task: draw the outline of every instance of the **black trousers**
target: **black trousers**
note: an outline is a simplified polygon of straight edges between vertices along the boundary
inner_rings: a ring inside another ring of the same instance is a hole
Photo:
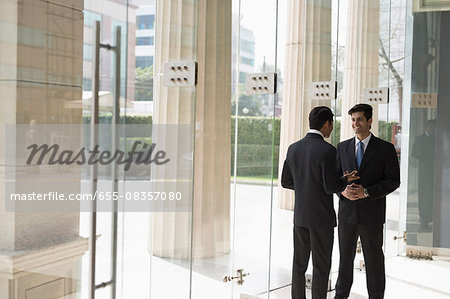
[[[292,299],[306,299],[305,282],[305,273],[307,269],[311,251],[312,253],[313,268],[312,289],[312,299],[326,299],[328,282],[331,265],[331,259],[334,234],[334,228],[312,228],[302,227],[294,225],[294,251],[292,277],[292,287],[291,291]]]
[[[382,248],[383,244],[383,224],[369,225],[358,225],[339,223],[338,227],[338,231],[340,258],[339,271],[336,287],[336,298],[348,298],[353,281],[354,261],[356,250],[358,235],[361,239],[366,271],[366,279],[369,299],[381,299],[384,297],[385,285],[385,273],[384,256]]]

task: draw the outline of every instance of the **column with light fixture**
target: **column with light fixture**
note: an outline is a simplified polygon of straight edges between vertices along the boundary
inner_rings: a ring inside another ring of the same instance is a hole
[[[348,4],[348,10],[344,75],[342,102],[341,134],[340,135],[341,141],[355,136],[351,126],[351,120],[347,113],[348,110],[356,104],[363,102],[363,92],[364,88],[378,87],[379,67],[379,24],[380,4],[378,0],[369,0],[365,1],[351,0]],[[378,104],[373,106],[373,119],[371,132],[378,136]]]
[[[303,137],[309,129],[308,113],[313,107],[321,105],[331,106],[330,100],[310,101],[307,90],[311,82],[320,81],[329,81],[331,77],[331,33],[332,5],[331,0],[320,1],[304,0],[289,0],[288,6],[285,71],[281,120],[280,152],[279,163],[281,172],[287,150],[289,145]],[[294,193],[279,187],[279,207],[290,210],[294,209]]]
[[[206,0],[188,1],[160,0],[157,4],[156,22],[155,63],[155,103],[153,123],[158,125],[167,124],[193,125],[195,132],[195,148],[193,158],[193,211],[189,212],[160,211],[152,214],[152,221],[150,235],[150,247],[153,255],[172,258],[190,258],[192,241],[193,258],[211,257],[230,251],[230,158],[231,142],[230,138],[231,122],[230,118],[231,110],[231,0]],[[164,87],[162,74],[165,62],[195,59],[198,64],[197,87]],[[162,172],[162,167],[155,170]]]

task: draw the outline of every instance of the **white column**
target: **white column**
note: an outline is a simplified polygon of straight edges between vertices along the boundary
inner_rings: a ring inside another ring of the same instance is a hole
[[[341,141],[353,137],[354,135],[351,125],[351,120],[347,113],[350,108],[359,103],[363,102],[362,96],[364,88],[378,87],[379,63],[379,0],[367,0],[363,1],[353,0],[348,1],[348,16],[345,55],[344,78],[342,102]],[[375,103],[373,106],[373,121],[371,131],[378,136],[378,107]]]
[[[209,257],[229,251],[230,243],[230,142],[231,86],[231,0],[206,0],[190,1],[160,0],[158,4],[156,31],[156,53],[155,74],[161,73],[164,63],[173,60],[196,60],[198,64],[198,83],[196,88],[167,88],[163,86],[161,76],[156,76],[154,124],[191,124],[194,120],[193,102],[195,101],[195,143],[194,166],[193,254],[195,258]],[[175,212],[154,213],[152,242],[153,254],[164,257],[184,258],[189,257],[191,242],[191,213]]]
[[[316,81],[331,81],[331,11],[332,7],[331,0],[314,1],[310,0],[289,0],[288,4],[285,70],[281,121],[280,152],[279,162],[280,168],[280,177],[287,150],[289,145],[303,137],[309,129],[309,123],[308,116],[311,109],[320,105],[330,106],[330,101],[309,101],[308,92],[309,83]],[[290,210],[294,208],[294,193],[279,187],[279,207]]]

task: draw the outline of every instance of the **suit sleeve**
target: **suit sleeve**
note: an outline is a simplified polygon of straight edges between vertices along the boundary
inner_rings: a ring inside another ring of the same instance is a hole
[[[343,176],[343,172],[341,163],[340,154],[340,148],[339,150],[340,145],[339,143],[337,149],[336,162],[338,174],[339,176]]]
[[[383,168],[383,178],[376,183],[370,186],[366,187],[369,194],[369,199],[375,199],[384,197],[398,188],[400,184],[400,171],[399,164],[395,148],[391,143],[386,149],[385,158]]]
[[[330,147],[330,148],[327,152],[325,160],[321,165],[322,171],[322,176],[325,192],[329,194],[336,193],[343,191],[346,187],[347,181],[346,177],[340,177],[338,173],[337,163],[336,162],[337,152],[334,147]]]
[[[293,178],[287,159],[286,159],[283,166],[282,174],[281,179],[281,183],[282,187],[294,190],[294,182]]]

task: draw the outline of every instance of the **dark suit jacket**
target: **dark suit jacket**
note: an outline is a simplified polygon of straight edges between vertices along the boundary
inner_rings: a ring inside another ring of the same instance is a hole
[[[363,157],[358,175],[361,178],[356,183],[360,184],[367,189],[370,197],[352,201],[341,195],[339,203],[339,221],[343,223],[354,224],[382,224],[385,222],[386,206],[386,196],[398,188],[400,184],[400,174],[398,158],[393,144],[385,141],[372,135]],[[338,144],[338,168],[340,174],[344,171],[356,169],[355,150],[355,138],[351,138]]]
[[[333,193],[344,190],[348,180],[344,177],[339,177],[336,162],[336,149],[319,135],[314,133],[308,133],[304,138],[290,145],[283,168],[281,182],[283,187],[295,190],[294,225],[312,228],[327,228],[336,226],[336,217],[333,205]]]

